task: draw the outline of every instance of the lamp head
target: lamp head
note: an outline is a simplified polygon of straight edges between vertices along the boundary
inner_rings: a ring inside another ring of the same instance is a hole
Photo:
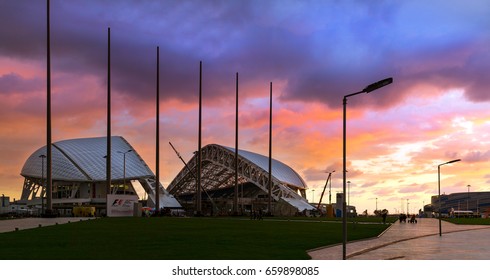
[[[375,90],[390,84],[393,82],[393,78],[391,77],[374,83],[369,85],[363,89],[363,92],[368,93]]]

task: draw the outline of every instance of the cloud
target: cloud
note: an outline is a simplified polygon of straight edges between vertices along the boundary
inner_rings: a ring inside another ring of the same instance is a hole
[[[6,74],[0,76],[0,94],[23,93],[40,90],[44,84],[38,78],[26,79],[16,73],[10,73]]]
[[[252,1],[74,1],[52,1],[52,47],[54,140],[105,135],[105,114],[107,82],[107,27],[111,28],[111,52],[113,107],[113,134],[125,136],[140,153],[152,169],[154,165],[156,46],[160,46],[160,66],[162,174],[167,184],[183,166],[166,142],[172,141],[186,160],[190,158],[197,145],[197,109],[199,78],[199,61],[203,61],[204,143],[234,144],[235,72],[240,73],[240,148],[267,155],[269,82],[273,82],[274,106],[273,156],[294,168],[306,179],[308,184],[322,187],[326,179],[325,169],[336,170],[332,184],[335,192],[342,188],[342,96],[391,75],[395,83],[375,92],[348,99],[348,179],[360,187],[352,194],[358,209],[374,208],[372,198],[377,196],[398,208],[401,196],[422,200],[430,194],[437,179],[434,170],[438,163],[458,156],[464,160],[455,166],[443,176],[444,185],[457,187],[458,182],[471,181],[473,185],[485,186],[488,155],[488,89],[489,51],[489,6],[485,1],[469,4],[444,1],[428,6],[422,0],[398,3],[351,1],[346,2]],[[3,107],[0,113],[1,147],[9,147],[0,160],[1,169],[17,175],[28,154],[44,144],[45,124],[45,94],[44,89],[46,54],[45,21],[45,1],[0,1],[0,37],[0,89]],[[20,175],[16,180],[2,176],[7,187],[18,193],[22,184]]]
[[[473,151],[469,152],[463,157],[463,161],[466,162],[472,163],[479,162],[486,162],[490,160],[490,150],[489,150],[485,152],[479,151]]]

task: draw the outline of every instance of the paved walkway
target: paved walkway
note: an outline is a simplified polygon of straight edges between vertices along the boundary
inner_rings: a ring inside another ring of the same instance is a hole
[[[50,226],[58,224],[62,224],[70,222],[76,222],[90,219],[94,218],[76,217],[61,217],[57,218],[26,218],[18,219],[0,220],[0,233],[4,232],[15,231],[16,229],[21,230],[39,227],[39,225],[44,226]]]
[[[442,221],[442,237],[439,236],[438,219],[424,218],[426,219],[418,219],[418,224],[402,223],[395,223],[379,237],[367,240],[359,241],[355,241],[347,244],[347,259],[362,260],[410,259],[421,260],[429,259],[446,260],[461,260],[465,259],[474,260],[482,259],[486,260],[490,260],[490,226],[472,225],[457,225],[447,222]],[[321,260],[342,260],[342,244],[313,250],[308,252],[312,259]]]

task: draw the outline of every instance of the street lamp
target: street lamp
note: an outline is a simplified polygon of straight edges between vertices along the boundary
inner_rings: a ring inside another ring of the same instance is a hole
[[[377,212],[378,204],[378,198],[376,198],[376,205],[375,212]]]
[[[471,186],[472,185],[467,185],[468,191],[467,206],[467,211],[469,211],[469,201],[470,195],[469,194],[469,190]]]
[[[441,213],[441,205],[440,186],[440,167],[443,165],[454,163],[462,160],[460,159],[455,159],[457,160],[452,160],[438,165],[438,192],[439,212],[438,219],[439,217],[439,235],[442,236],[442,230]]]
[[[407,200],[407,217],[409,214],[409,199],[405,199]]]
[[[134,150],[129,150],[125,152],[117,151],[117,153],[119,153],[123,154],[123,193],[126,194],[125,189],[126,191],[126,154],[133,151]],[[159,182],[156,182],[156,187],[154,188],[158,188],[159,186]]]
[[[42,162],[42,166],[41,171],[42,169],[41,188],[41,215],[43,214],[44,210],[44,200],[43,196],[44,188],[44,160],[46,157],[47,156],[43,154],[38,157],[40,157]]]
[[[346,202],[345,198],[346,188],[346,131],[346,116],[347,102],[347,98],[353,96],[363,93],[368,93],[375,90],[390,84],[394,81],[392,77],[385,79],[369,85],[361,91],[346,95],[343,98],[343,194],[344,192],[342,209],[343,217],[342,223],[343,239],[343,259],[346,260],[346,254],[347,232],[347,221],[345,213],[346,213]]]
[[[314,202],[314,194],[315,190],[313,188],[312,192],[313,198],[312,199],[313,204]]]

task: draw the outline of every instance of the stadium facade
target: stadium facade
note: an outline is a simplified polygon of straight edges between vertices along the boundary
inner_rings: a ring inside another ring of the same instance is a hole
[[[201,192],[202,212],[206,215],[228,215],[232,213],[235,191],[235,149],[215,144],[211,144],[202,148],[202,155],[201,184],[203,191]],[[269,198],[269,184],[268,157],[245,150],[238,150],[238,205],[239,213],[247,214],[253,211],[269,212],[268,206]],[[275,159],[272,159],[272,202],[270,212],[274,215],[294,215],[299,212],[314,209],[305,198],[307,185],[297,172],[287,165]],[[196,200],[197,155],[195,155],[177,175],[167,188],[168,192],[177,198],[181,204],[187,208],[193,208]]]
[[[459,192],[461,193],[443,194],[441,195],[440,202],[441,213],[443,216],[448,215],[453,211],[457,210],[460,211],[471,211],[476,214],[484,214],[488,215],[490,212],[490,192]],[[439,206],[439,197],[436,195],[431,197],[431,205],[424,205],[424,212],[430,212],[434,213],[438,212]]]
[[[68,216],[73,206],[89,206],[97,208],[97,214],[105,214],[107,192],[106,183],[106,136],[96,138],[88,138],[64,140],[52,144],[52,154],[53,208]],[[155,203],[155,176],[148,166],[138,153],[123,137],[113,135],[111,159],[112,163],[111,174],[112,179],[111,183],[110,194],[118,194],[137,195],[140,200],[147,200],[148,206],[153,207]],[[45,183],[47,166],[45,161],[46,145],[35,151],[27,160],[22,169],[21,174],[24,178],[22,193],[19,203],[41,210],[45,201],[46,194]],[[177,200],[164,189],[160,183],[160,207],[177,208],[181,207]]]

